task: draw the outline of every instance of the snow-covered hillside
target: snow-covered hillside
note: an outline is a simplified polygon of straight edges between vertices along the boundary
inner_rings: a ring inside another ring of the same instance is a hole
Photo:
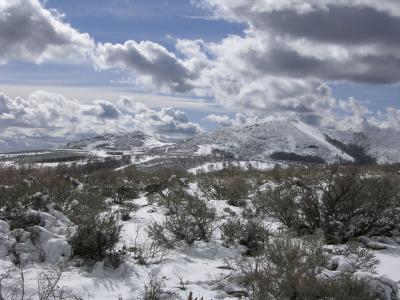
[[[59,161],[65,161],[62,153],[66,153],[70,156],[72,151],[75,156],[85,155],[103,158],[126,155],[139,156],[134,163],[143,163],[158,159],[152,166],[171,160],[185,160],[189,168],[197,167],[197,160],[201,160],[201,164],[223,160],[238,161],[253,161],[261,163],[300,163],[309,162],[314,163],[344,161],[355,161],[356,155],[349,150],[349,145],[359,145],[371,156],[380,164],[400,162],[400,133],[394,130],[387,130],[375,128],[368,128],[363,132],[342,131],[312,126],[296,119],[283,118],[278,120],[248,125],[225,127],[184,140],[171,142],[162,140],[139,131],[129,133],[111,134],[84,139],[70,143],[61,148],[63,152],[58,151],[56,155],[61,157]],[[29,155],[28,153],[0,156],[0,162],[10,160],[17,161],[22,157],[24,163]],[[38,154],[32,153],[30,159],[34,159]],[[47,155],[55,155],[50,150]]]
[[[334,145],[330,144],[325,138],[323,132],[302,122],[296,120],[284,119],[285,120],[274,121],[251,125],[228,127],[217,130],[213,132],[200,135],[180,143],[175,146],[176,151],[185,151],[203,154],[207,144],[212,149],[219,149],[230,152],[235,156],[245,159],[263,160],[267,159],[275,152],[281,152],[294,153],[304,156],[317,156],[323,158],[325,161],[330,162],[340,159],[351,161],[353,158]]]
[[[134,148],[150,148],[163,146],[169,144],[156,138],[139,131],[134,132],[117,134],[109,134],[95,137],[91,138],[87,138],[74,142],[68,143],[65,147],[71,149],[92,150],[131,150]]]
[[[321,130],[327,135],[340,141],[345,144],[349,144],[351,143],[364,145],[364,146],[369,154],[376,158],[379,164],[392,163],[396,163],[400,162],[400,132],[393,129],[381,129],[374,127],[370,127],[361,132],[340,131],[334,130]]]
[[[212,132],[199,135],[175,145],[168,151],[180,153],[194,153],[198,155],[209,155],[217,149],[229,154],[233,157],[245,160],[255,160],[262,161],[269,160],[271,154],[278,152],[294,153],[301,156],[319,157],[328,162],[333,162],[339,160],[354,161],[352,154],[345,150],[344,146],[353,144],[362,146],[368,154],[375,158],[379,164],[400,162],[400,133],[394,130],[387,130],[375,128],[368,128],[363,132],[341,131],[330,129],[314,127],[295,119],[281,119],[257,124],[228,127],[222,128]]]

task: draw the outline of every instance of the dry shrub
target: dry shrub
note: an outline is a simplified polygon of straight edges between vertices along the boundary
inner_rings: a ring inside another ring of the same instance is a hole
[[[176,241],[184,241],[190,245],[196,241],[209,241],[212,236],[216,219],[216,214],[215,209],[208,206],[206,202],[192,195],[185,194],[183,195],[174,195],[169,197],[169,213],[162,224],[154,222],[149,226],[148,230],[151,237],[161,243],[169,246],[173,245]]]
[[[77,225],[78,226],[75,232],[71,237],[70,242],[73,250],[73,254],[83,258],[89,262],[95,262],[103,260],[106,256],[115,255],[115,245],[119,242],[121,227],[116,216],[111,212],[104,214],[97,214],[88,212]]]
[[[232,265],[237,272],[236,276],[240,279],[242,283],[248,290],[251,299],[260,300],[290,300],[294,299],[303,300],[314,300],[327,299],[344,300],[357,299],[374,300],[379,299],[366,281],[357,279],[349,273],[344,273],[328,279],[321,278],[321,270],[327,264],[328,258],[320,241],[313,239],[299,240],[301,239],[293,239],[287,236],[271,239],[266,245],[265,250],[257,256],[253,258],[246,257],[235,259]]]

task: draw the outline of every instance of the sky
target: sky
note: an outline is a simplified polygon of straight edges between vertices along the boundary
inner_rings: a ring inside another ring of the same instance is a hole
[[[0,0],[0,152],[56,147],[72,140],[100,134],[140,130],[161,138],[185,138],[223,126],[240,125],[285,117],[298,119],[312,125],[343,130],[362,131],[367,127],[400,130],[400,2],[396,0],[107,0]]]

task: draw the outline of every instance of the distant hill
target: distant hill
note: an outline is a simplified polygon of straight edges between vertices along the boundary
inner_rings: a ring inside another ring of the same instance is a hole
[[[134,148],[149,148],[163,146],[168,143],[146,134],[140,131],[135,131],[133,132],[117,134],[107,134],[105,135],[82,139],[78,141],[68,143],[62,148],[85,150],[131,150]]]
[[[340,161],[347,162],[364,163],[368,164],[376,161],[381,164],[388,163],[400,163],[400,132],[387,129],[369,128],[362,132],[342,131],[311,126],[298,120],[287,118],[255,124],[227,127],[221,128],[211,132],[201,134],[188,139],[174,142],[162,140],[139,131],[116,134],[110,134],[83,139],[63,145],[56,154],[52,154],[47,151],[42,155],[32,153],[31,156],[38,156],[42,161],[42,156],[52,156],[60,157],[60,161],[83,155],[102,157],[124,155],[138,155],[142,157],[134,163],[146,163],[150,166],[163,165],[167,164],[172,167],[178,164],[194,167],[200,162],[204,163],[214,161],[254,161],[272,163],[320,164]],[[0,160],[5,161],[12,159],[17,162],[22,156],[24,162],[29,154],[0,155]]]

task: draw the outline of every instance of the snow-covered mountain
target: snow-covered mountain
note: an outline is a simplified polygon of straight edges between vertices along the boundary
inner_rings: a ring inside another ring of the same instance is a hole
[[[219,129],[213,132],[202,134],[177,144],[168,150],[171,151],[193,153],[200,155],[206,155],[218,151],[223,151],[236,157],[244,159],[263,160],[273,157],[279,157],[282,152],[294,154],[305,157],[319,157],[328,162],[333,162],[339,160],[354,161],[354,155],[346,149],[347,145],[355,144],[364,147],[367,153],[377,159],[378,163],[389,163],[400,162],[400,133],[393,130],[383,130],[375,128],[371,128],[361,133],[318,128],[294,119],[282,119],[258,124],[229,127]]]
[[[135,131],[133,132],[117,134],[108,134],[91,138],[87,138],[74,142],[69,143],[64,147],[69,149],[90,150],[131,150],[135,148],[145,148],[149,149],[154,147],[158,147],[167,145],[168,143],[160,140],[152,136],[145,134],[140,131]]]
[[[400,133],[393,130],[384,130],[376,128],[369,128],[362,132],[343,131],[314,127],[298,120],[289,118],[255,124],[227,127],[195,136],[189,139],[179,141],[174,144],[163,141],[139,131],[119,134],[111,134],[89,138],[67,144],[66,148],[83,150],[95,153],[101,151],[139,151],[147,155],[167,156],[197,157],[202,156],[217,156],[234,159],[263,161],[268,160],[287,160],[315,162],[321,161],[334,162],[339,160],[354,161],[355,156],[346,146],[351,145],[362,145],[368,154],[377,159],[378,163],[391,163],[400,162]]]
[[[351,161],[354,159],[336,146],[327,141],[322,131],[299,121],[285,119],[258,124],[238,126],[222,128],[210,133],[202,134],[177,144],[173,147],[178,151],[191,151],[200,155],[210,154],[218,149],[241,159],[251,159],[262,160],[270,158],[271,155],[281,152],[292,153],[303,156],[308,156],[319,157],[328,162],[334,161],[340,159]]]
[[[341,131],[333,130],[321,130],[330,137],[340,141],[345,144],[358,144],[363,145],[368,153],[369,154],[376,159],[379,164],[392,163],[400,163],[400,132],[393,129],[381,129],[374,127],[369,127],[360,132]]]

